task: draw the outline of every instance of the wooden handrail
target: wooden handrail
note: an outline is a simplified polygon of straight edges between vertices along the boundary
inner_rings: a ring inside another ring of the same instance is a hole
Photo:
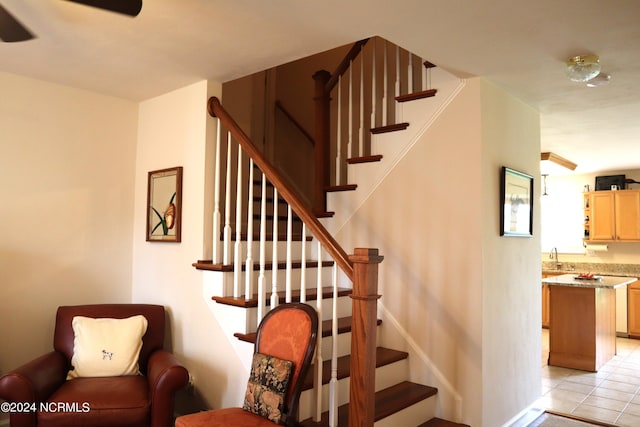
[[[280,101],[275,101],[275,107],[282,112],[289,121],[299,130],[312,145],[315,145],[315,141],[311,135],[304,128],[287,109],[286,110]]]
[[[277,171],[255,146],[244,132],[223,107],[218,97],[211,97],[208,101],[208,111],[211,116],[219,118],[222,123],[233,136],[247,154],[253,159],[254,163],[265,175],[291,207],[296,214],[306,225],[312,233],[320,242],[327,252],[344,272],[352,282],[354,276],[353,265],[345,251],[337,242],[298,196],[288,183],[282,179]]]
[[[325,86],[325,91],[328,95],[337,83],[340,76],[344,74],[348,69],[352,60],[356,58],[360,53],[361,50],[370,38],[366,38],[355,43],[333,73],[328,81]]]

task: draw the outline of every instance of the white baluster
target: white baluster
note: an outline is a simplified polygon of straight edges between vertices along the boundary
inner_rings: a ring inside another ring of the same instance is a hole
[[[322,406],[322,380],[323,372],[322,341],[322,304],[323,300],[322,295],[322,247],[319,239],[317,242],[317,260],[318,264],[317,273],[317,290],[316,307],[320,321],[318,322],[318,326],[316,350],[316,354],[314,366],[314,399],[315,405],[313,417],[313,421],[318,422],[321,420]]]
[[[333,295],[332,302],[332,345],[331,368],[330,390],[329,423],[331,427],[337,427],[338,405],[338,381],[337,377],[338,339],[338,324],[337,301],[338,294],[337,283],[337,263],[334,262],[332,278]]]
[[[401,92],[401,75],[400,68],[401,70],[400,63],[400,47],[396,45],[396,54],[395,87],[395,97],[399,96]],[[395,102],[395,123],[401,123],[402,121],[403,111],[403,107],[402,103]]]
[[[273,213],[273,234],[272,239],[273,243],[272,252],[273,255],[272,260],[272,282],[271,297],[270,301],[271,305],[271,309],[275,308],[278,304],[277,285],[278,259],[278,193],[276,187],[273,190],[273,206],[274,204]]]
[[[348,132],[347,155],[347,159],[352,156],[353,138],[353,71],[352,73],[353,65],[353,60],[354,59],[350,60],[349,73],[348,103]]]
[[[413,83],[413,73],[412,56],[411,52],[408,52],[408,88],[408,92],[406,93],[410,94],[414,92]]]
[[[388,116],[387,118],[388,110],[388,67],[387,48],[387,44],[386,39],[383,43],[383,86],[382,109],[382,126],[386,126],[388,123]]]
[[[237,164],[236,198],[236,216],[235,220],[236,236],[234,250],[234,297],[237,298],[240,296],[240,276],[242,267],[241,252],[242,208],[242,149],[238,145]]]
[[[286,253],[286,269],[285,273],[286,295],[285,299],[286,303],[292,303],[292,209],[290,205],[287,205],[287,230]]]
[[[254,164],[253,159],[249,158],[249,184],[248,189],[247,222],[247,238],[246,249],[247,253],[245,265],[245,300],[250,300],[253,295],[252,283],[253,277],[253,264],[254,264],[252,256],[253,238],[253,206],[254,202],[253,198],[254,174]]]
[[[365,143],[364,139],[364,125],[365,127],[364,118],[364,51],[361,46],[360,63],[360,78],[359,109],[360,110],[359,117],[359,136],[358,134],[359,142],[359,153],[364,152],[363,148]]]
[[[342,130],[341,126],[342,120],[341,106],[342,102],[341,90],[342,82],[342,76],[340,75],[338,76],[337,91],[337,122],[336,126],[337,130],[336,151],[336,162],[335,166],[336,172],[336,185],[342,184],[341,177],[342,153]]]
[[[266,300],[265,295],[266,291],[265,286],[265,276],[266,254],[266,178],[264,172],[262,175],[260,219],[260,249],[259,260],[260,268],[258,280],[258,301],[257,324],[258,326],[265,313]]]
[[[217,127],[215,155],[214,178],[214,208],[212,234],[212,263],[216,264],[220,263],[220,239],[221,223],[220,202],[220,156],[221,134],[221,123],[219,118],[216,119]]]
[[[420,63],[420,68],[422,72],[422,85],[421,90],[426,90],[430,87],[430,83],[428,81],[428,71],[427,67],[424,66],[424,62],[421,58]]]
[[[230,264],[231,241],[231,230],[230,221],[231,209],[230,205],[231,191],[231,133],[227,132],[227,148],[226,171],[225,198],[225,222],[223,234],[223,264],[228,265]]]
[[[301,238],[301,266],[300,297],[300,303],[306,303],[306,269],[307,265],[306,254],[306,226],[304,222],[302,223]]]
[[[375,38],[373,42],[372,57],[372,73],[371,96],[371,109],[372,107],[371,116],[371,121],[370,125],[371,129],[376,128],[376,49]],[[362,148],[361,146],[361,151],[360,156],[363,156]]]

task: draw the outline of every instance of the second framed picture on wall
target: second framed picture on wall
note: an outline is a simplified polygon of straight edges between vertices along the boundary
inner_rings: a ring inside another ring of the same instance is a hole
[[[506,167],[502,167],[501,175],[500,206],[500,236],[515,236],[528,237],[533,235],[533,177],[531,176]]]
[[[146,232],[146,241],[169,242],[181,242],[182,184],[182,166],[148,172],[148,181],[147,209]]]

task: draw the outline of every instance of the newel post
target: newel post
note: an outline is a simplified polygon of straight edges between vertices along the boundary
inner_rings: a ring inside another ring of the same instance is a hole
[[[315,140],[314,151],[315,173],[313,197],[313,209],[314,213],[320,213],[326,211],[325,187],[330,185],[329,177],[330,165],[330,95],[326,90],[326,86],[331,76],[329,72],[325,70],[321,70],[316,72],[313,76],[315,83],[314,95],[315,111]]]
[[[375,399],[376,335],[377,316],[378,284],[378,265],[384,258],[378,254],[378,249],[356,248],[354,254],[350,256],[354,268],[352,300],[352,328],[350,378],[349,427],[373,427],[375,410],[374,403]]]

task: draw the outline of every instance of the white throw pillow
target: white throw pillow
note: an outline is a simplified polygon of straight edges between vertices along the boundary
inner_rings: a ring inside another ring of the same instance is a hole
[[[140,314],[124,319],[102,318],[90,318],[76,315],[71,322],[74,333],[74,352],[71,363],[73,368],[68,374],[67,379],[82,377],[99,377],[129,375],[139,375],[138,360],[142,344],[142,338],[146,331],[148,323],[146,318]]]

